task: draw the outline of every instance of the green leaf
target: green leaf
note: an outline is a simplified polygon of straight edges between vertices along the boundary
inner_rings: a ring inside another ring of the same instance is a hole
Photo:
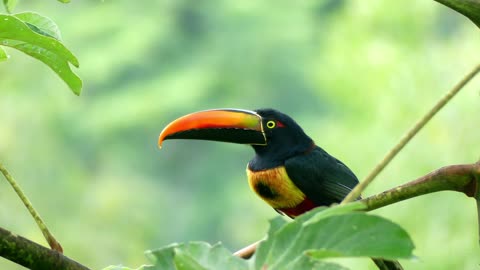
[[[18,1],[16,0],[3,0],[4,5],[8,13],[12,13]]]
[[[256,262],[255,260],[256,269],[260,269],[262,262],[273,260],[273,258],[279,257],[283,250],[283,246],[284,244],[286,249],[289,244],[294,242],[297,236],[297,232],[301,230],[302,223],[308,223],[318,221],[319,218],[323,218],[338,214],[348,213],[354,211],[363,209],[365,206],[359,202],[355,202],[344,205],[327,208],[328,207],[319,207],[299,216],[293,221],[287,224],[280,216],[270,221],[270,228],[266,238],[271,240],[261,242],[256,252]],[[284,232],[280,234],[276,233],[281,230],[279,229],[281,226],[278,218],[284,221],[282,225],[285,225],[280,229]],[[276,248],[272,248],[273,244],[277,246]]]
[[[78,68],[79,64],[77,58],[60,42],[54,38],[40,34],[34,31],[25,23],[15,16],[7,15],[0,15],[0,44],[14,48],[23,52],[41,61],[47,65],[62,78],[76,95],[80,94],[82,87],[82,80],[70,69],[70,63]]]
[[[59,2],[64,3],[69,3],[72,1],[70,0],[58,0]]]
[[[210,270],[217,269],[226,269],[239,270],[248,269],[248,265],[246,261],[234,256],[220,244],[212,245],[202,242],[191,242],[186,244],[176,244],[157,250],[147,252],[147,257],[152,261],[154,269],[170,270],[197,269],[202,270],[206,269]]]
[[[192,256],[181,249],[175,249],[175,255],[174,259],[175,265],[177,270],[209,270],[206,268],[202,267],[202,265],[192,257]]]
[[[471,20],[480,28],[480,0],[434,0],[462,14]]]
[[[31,12],[25,12],[19,13],[13,15],[22,21],[27,24],[30,29],[39,34],[57,39],[57,40],[61,41],[61,36],[60,31],[58,27],[52,20],[37,13]]]
[[[0,62],[8,60],[9,56],[6,52],[1,46],[0,48]]]
[[[366,209],[366,205],[360,202],[354,202],[343,205],[338,205],[334,207],[330,207],[323,210],[318,213],[316,213],[314,217],[310,218],[309,220],[305,222],[305,225],[310,225],[308,224],[314,223],[323,218],[330,217],[330,216],[344,214],[349,213],[355,211],[359,211],[365,209]]]
[[[347,206],[334,207],[328,210],[322,209],[312,211],[308,213],[308,219],[303,218],[302,216],[274,232],[270,232],[266,241],[262,242],[258,249],[255,264],[255,269],[261,269],[266,266],[273,269],[289,269],[305,256],[314,259],[320,259],[336,257],[371,257],[391,259],[412,257],[413,244],[407,233],[399,226],[383,218],[366,214],[362,212],[352,212],[360,206]]]
[[[175,252],[174,254],[174,249],[180,245],[178,244],[172,244],[168,246],[160,249],[146,251],[145,254],[150,261],[154,264],[154,269],[165,270],[175,270],[174,258]]]

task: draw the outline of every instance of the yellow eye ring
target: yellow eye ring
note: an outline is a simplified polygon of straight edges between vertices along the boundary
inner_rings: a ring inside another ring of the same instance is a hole
[[[267,122],[266,125],[269,129],[271,129],[275,127],[276,125],[275,121],[273,121],[271,120]]]

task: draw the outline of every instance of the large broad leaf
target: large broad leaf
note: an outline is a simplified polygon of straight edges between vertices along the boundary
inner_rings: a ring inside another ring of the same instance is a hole
[[[253,266],[246,261],[234,256],[219,244],[212,246],[203,242],[193,242],[186,244],[176,244],[154,251],[148,252],[147,255],[154,264],[151,266],[146,266],[141,270],[226,270],[244,270],[251,269]],[[348,270],[337,264],[315,260],[305,256],[292,264],[290,269],[307,270]],[[130,270],[120,268],[114,270]]]
[[[212,246],[203,242],[193,242],[185,244],[173,244],[163,248],[145,252],[151,262],[152,266],[144,266],[141,270],[222,270],[226,269],[239,270],[253,269],[258,270],[286,270],[290,269],[303,270],[347,270],[342,265],[323,260],[328,258],[347,257],[369,257],[390,259],[407,258],[412,257],[413,244],[408,235],[401,227],[381,217],[369,215],[359,211],[365,207],[359,202],[327,208],[317,208],[300,216],[291,222],[287,222],[280,216],[271,221],[267,239],[260,244],[254,257],[248,261],[240,259],[234,256],[220,244]],[[131,270],[121,267],[108,269],[111,270]]]
[[[301,229],[302,224],[306,222],[311,222],[317,220],[322,217],[326,217],[337,214],[347,213],[364,208],[364,205],[359,203],[352,203],[342,206],[338,206],[329,208],[325,207],[319,207],[298,217],[293,221],[288,223],[281,217],[274,218],[270,222],[270,228],[269,228],[267,241],[261,242],[255,254],[255,269],[260,269],[265,262],[276,260],[273,258],[278,258],[283,253],[282,249],[287,247],[297,239],[297,234]],[[280,235],[278,231],[284,231]],[[282,245],[286,245],[283,248]]]
[[[82,86],[82,81],[71,69],[70,64],[79,67],[78,59],[57,39],[59,35],[55,33],[57,28],[52,26],[52,21],[44,17],[30,13],[21,13],[18,18],[10,15],[0,15],[0,45],[7,46],[17,49],[45,63],[64,80],[73,92],[79,96]],[[21,18],[27,19],[25,23]]]
[[[479,28],[480,26],[480,0],[434,0],[445,5],[451,8],[464,15],[474,22]]]
[[[209,269],[220,269],[243,270],[248,269],[248,263],[246,261],[234,256],[220,244],[212,245],[202,242],[191,242],[186,244],[176,244],[157,250],[147,252],[147,257],[155,264],[150,269],[172,270]]]
[[[353,209],[334,207],[327,210],[323,209],[315,210],[281,227],[276,231],[270,230],[267,240],[261,243],[257,252],[255,262],[255,269],[290,269],[300,261],[305,260],[305,257],[312,259],[319,259],[339,257],[370,257],[390,259],[407,258],[412,257],[413,244],[407,233],[399,226],[383,218],[366,214],[362,212],[347,212]]]

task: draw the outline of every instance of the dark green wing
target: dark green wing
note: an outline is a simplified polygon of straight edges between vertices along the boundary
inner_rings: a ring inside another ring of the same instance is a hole
[[[285,165],[287,173],[296,186],[311,200],[319,206],[327,206],[333,203],[339,203],[358,183],[358,179],[350,169],[344,164],[329,154],[321,148],[317,146],[314,150],[307,154],[294,157],[286,160]]]

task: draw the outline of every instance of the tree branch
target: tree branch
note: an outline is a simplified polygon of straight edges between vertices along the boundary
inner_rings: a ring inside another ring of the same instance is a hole
[[[366,211],[370,211],[379,208],[401,201],[421,195],[447,190],[461,192],[471,197],[477,197],[478,182],[480,178],[480,162],[472,164],[447,166],[434,171],[413,181],[378,194],[361,200],[367,207]]]
[[[0,256],[29,269],[36,270],[49,270],[53,269],[58,270],[90,270],[89,268],[65,256],[57,251],[47,248],[2,228],[0,228]]]

